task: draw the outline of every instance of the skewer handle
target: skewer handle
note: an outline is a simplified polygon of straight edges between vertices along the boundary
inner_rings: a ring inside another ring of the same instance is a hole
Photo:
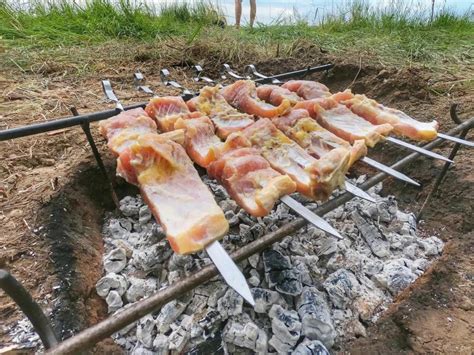
[[[245,70],[247,74],[253,74],[255,77],[263,79],[268,79],[268,76],[262,74],[258,72],[256,68],[253,64],[250,64],[246,66]],[[282,82],[278,79],[275,78],[271,80],[273,84],[281,84]]]
[[[116,104],[116,108],[120,110],[120,111],[124,111],[124,109],[120,101],[115,94],[112,88],[112,86],[109,80],[102,80],[102,86],[104,93],[108,100],[112,101]]]
[[[137,72],[135,73],[134,74],[134,82],[136,86],[139,91],[141,90],[146,93],[150,95],[152,95],[154,94],[152,90],[148,87],[150,86],[142,85],[141,84],[145,82],[145,79],[142,73],[141,72]]]

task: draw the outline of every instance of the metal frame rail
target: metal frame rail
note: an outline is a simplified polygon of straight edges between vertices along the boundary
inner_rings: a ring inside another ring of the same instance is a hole
[[[147,298],[134,303],[129,307],[86,329],[59,344],[48,319],[26,289],[5,270],[0,269],[0,287],[6,291],[13,299],[30,320],[38,333],[48,353],[57,354],[75,353],[91,348],[98,342],[106,338],[131,323],[151,312],[160,309],[163,305],[218,275],[218,269],[212,263],[199,271],[162,290]],[[118,202],[113,189],[112,182],[108,176],[90,131],[90,123],[109,118],[119,113],[119,109],[109,110],[82,115],[78,115],[77,110],[71,109],[75,116],[27,126],[0,131],[0,141],[17,138],[80,125],[87,137],[99,166],[109,181],[115,203]],[[297,217],[294,221],[242,247],[231,255],[232,259],[236,261],[241,261],[283,239],[306,225],[308,221]],[[333,64],[328,64],[254,80],[263,83],[271,82],[275,79],[285,79],[328,70],[332,68]],[[321,216],[333,210],[353,198],[351,194],[346,192],[318,207],[314,212]],[[455,105],[451,109],[451,118],[459,125],[449,131],[449,135],[461,134],[464,138],[470,129],[474,129],[474,117],[462,123],[457,116]],[[436,179],[435,185],[425,201],[422,208],[426,205],[446,174],[451,163],[446,163]],[[382,181],[388,176],[384,173],[379,173],[362,184],[359,188],[366,190]],[[415,152],[391,165],[393,169],[398,169],[420,157],[420,153]],[[444,139],[438,138],[422,147],[430,150],[444,143]],[[460,144],[455,144],[450,155],[450,159],[454,158],[458,151]],[[125,110],[146,106],[145,102],[125,107]]]

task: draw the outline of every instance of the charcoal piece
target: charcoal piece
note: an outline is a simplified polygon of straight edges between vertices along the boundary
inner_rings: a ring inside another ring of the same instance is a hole
[[[295,346],[301,335],[301,324],[297,312],[283,309],[280,305],[273,305],[269,312],[269,316],[272,320],[272,329],[273,335],[269,342],[269,344],[273,346],[278,353],[288,353]]]
[[[143,226],[144,225],[149,222],[152,218],[152,214],[148,206],[146,205],[144,205],[140,207],[139,212],[139,224]]]
[[[137,340],[147,348],[151,348],[153,344],[154,339],[156,336],[157,332],[155,319],[150,315],[148,315],[139,320],[137,327],[136,334]]]
[[[132,230],[132,224],[130,220],[126,218],[121,218],[117,219],[112,219],[107,222],[104,226],[104,234],[114,239],[126,239],[128,235]]]
[[[111,290],[113,291],[110,291],[106,298],[106,302],[108,306],[108,312],[111,313],[115,312],[123,306],[123,302],[121,297],[119,293],[117,291]]]
[[[249,273],[250,275],[250,276],[247,280],[249,284],[250,285],[256,287],[260,284],[261,280],[260,279],[260,275],[257,270],[253,269],[251,269]]]
[[[173,300],[162,307],[156,319],[157,328],[159,333],[165,333],[170,329],[170,325],[183,313],[186,308],[187,304],[180,302],[176,300]]]
[[[224,328],[223,333],[223,340],[227,343],[231,344],[251,350],[258,354],[267,354],[267,349],[268,337],[264,330],[260,329],[250,318],[246,313],[239,316],[231,318]]]
[[[213,334],[222,329],[221,326],[223,321],[222,316],[218,310],[208,308],[198,321],[196,323],[199,328],[201,328],[203,334],[206,336]],[[193,334],[190,335],[193,336]]]
[[[302,287],[300,276],[296,269],[292,265],[289,258],[283,255],[279,252],[275,250],[268,250],[263,253],[263,258],[266,280],[269,286],[274,288],[279,292],[291,296],[295,296],[301,293]]]
[[[155,355],[156,353],[142,346],[137,346],[132,350],[131,355]]]
[[[428,238],[420,240],[418,243],[424,250],[424,254],[427,256],[435,256],[439,254],[441,254],[442,251],[444,246],[444,242],[439,238],[434,236]]]
[[[217,302],[217,309],[224,319],[230,316],[234,316],[242,313],[243,303],[243,298],[234,290],[229,288],[225,294]]]
[[[153,293],[157,291],[159,287],[159,280],[155,278],[150,277],[145,279],[141,279],[136,277],[129,277],[128,281],[130,282],[130,286],[126,292],[125,296],[128,302],[135,302],[145,297],[149,296]]]
[[[96,289],[97,293],[100,297],[104,298],[108,295],[109,291],[113,290],[117,291],[120,296],[124,294],[128,287],[128,283],[126,278],[124,276],[113,273],[109,273],[98,281],[96,285]]]
[[[165,240],[161,242],[141,250],[134,250],[132,258],[132,264],[137,267],[137,268],[146,272],[160,272],[162,268],[165,261],[169,259],[173,252],[169,245]]]
[[[328,294],[331,301],[335,307],[342,309],[352,302],[360,293],[360,285],[357,279],[353,273],[345,269],[340,269],[329,275],[327,279],[324,281],[323,286]]]
[[[302,292],[302,293],[297,299],[296,306],[302,322],[302,334],[311,340],[320,340],[329,348],[333,346],[336,334],[333,322],[331,318],[331,311],[325,294],[314,287],[305,287]]]
[[[367,220],[357,211],[353,211],[352,215],[351,215],[358,229],[374,254],[379,257],[382,258],[386,257],[390,255],[390,244],[385,238],[379,229],[371,222]]]
[[[273,305],[277,304],[287,308],[287,304],[286,302],[279,293],[274,291],[256,287],[251,289],[251,291],[255,301],[255,305],[254,308],[255,312],[264,314],[268,312]]]
[[[290,354],[292,355],[330,355],[329,351],[328,350],[319,340],[315,340],[305,339],[304,341],[300,343],[296,349]]]
[[[177,353],[181,353],[186,345],[190,338],[190,334],[189,334],[188,330],[181,326],[180,326],[169,335],[168,340],[169,344],[168,345],[168,349],[171,350],[175,351]]]
[[[238,208],[238,206],[236,202],[230,199],[227,199],[220,202],[219,205],[224,212],[230,212],[228,211],[236,212]]]
[[[142,199],[138,196],[137,197],[127,196],[120,201],[120,209],[123,214],[128,217],[132,217],[134,218],[138,217],[140,208],[143,204],[143,203]]]
[[[240,220],[238,216],[236,215],[234,211],[230,210],[225,212],[225,216],[230,226],[233,227],[239,224]]]
[[[168,337],[162,334],[158,334],[154,340],[153,345],[154,354],[162,355],[166,355],[169,354],[168,345]]]
[[[249,264],[255,269],[257,269],[260,258],[259,254],[257,253],[258,254],[254,254],[248,258]]]
[[[256,223],[256,219],[250,215],[242,209],[237,214],[240,220],[244,223],[250,226]]]
[[[111,250],[104,258],[104,269],[105,269],[107,273],[117,273],[123,270],[125,267],[127,263],[126,251],[122,248],[118,248]]]
[[[168,263],[168,270],[171,271],[182,271],[182,270],[190,268],[190,266],[193,262],[193,257],[190,255],[181,255],[176,253],[172,253]]]
[[[417,277],[412,271],[412,270],[405,265],[404,260],[397,260],[391,261],[385,265],[381,273],[374,276],[374,278],[378,284],[387,289],[394,295],[396,295],[411,284]]]

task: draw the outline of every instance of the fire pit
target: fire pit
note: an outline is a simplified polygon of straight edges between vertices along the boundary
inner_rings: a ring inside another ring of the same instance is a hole
[[[257,219],[245,213],[230,200],[224,190],[209,179],[204,178],[226,215],[232,228],[223,243],[235,261],[248,259],[241,264],[257,304],[252,311],[234,291],[214,277],[217,272],[203,252],[192,256],[180,256],[172,253],[159,226],[154,222],[148,209],[138,197],[129,196],[117,203],[123,216],[108,216],[104,228],[107,249],[104,258],[105,276],[96,284],[97,293],[105,299],[113,316],[59,345],[57,352],[74,351],[86,348],[113,333],[116,341],[126,349],[138,352],[194,349],[210,338],[222,339],[228,350],[246,349],[261,352],[269,351],[305,353],[311,349],[323,349],[351,337],[363,335],[367,324],[374,321],[395,296],[415,280],[443,249],[443,243],[436,237],[421,239],[416,233],[415,217],[398,210],[395,200],[379,196],[380,183],[387,175],[382,173],[364,181],[360,177],[361,189],[368,190],[377,203],[373,206],[344,192],[321,206],[297,196],[293,196],[309,209],[327,217],[344,237],[339,242],[331,239],[296,216],[284,204],[278,204],[269,216]],[[101,169],[103,165],[89,130],[89,123],[113,116],[118,111],[111,110],[98,113],[0,132],[0,139],[13,138],[79,124],[83,127]],[[472,119],[447,132],[451,135],[467,132],[474,125]],[[398,169],[417,158],[420,153],[414,153],[391,166]],[[442,143],[443,139],[437,139],[423,147],[428,151]],[[309,73],[309,69],[297,72],[277,76],[286,79],[293,75]],[[458,144],[449,158],[454,159]],[[447,172],[448,162],[439,179]],[[224,326],[223,319],[230,319]]]

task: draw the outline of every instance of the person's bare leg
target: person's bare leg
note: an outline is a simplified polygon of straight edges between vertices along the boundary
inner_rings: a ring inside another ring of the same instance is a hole
[[[242,6],[241,1],[243,0],[235,0],[235,12],[236,28],[240,28],[240,24],[242,11]]]
[[[250,27],[253,28],[254,23],[256,16],[256,0],[250,0]]]

